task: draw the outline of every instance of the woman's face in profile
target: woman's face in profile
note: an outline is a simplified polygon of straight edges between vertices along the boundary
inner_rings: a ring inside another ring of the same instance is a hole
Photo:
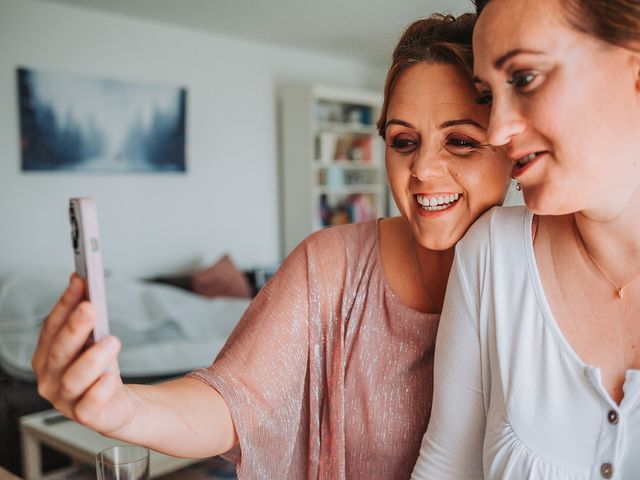
[[[402,215],[407,219],[418,242],[426,248],[441,250],[451,248],[482,213],[493,206],[502,203],[510,180],[511,163],[503,153],[487,145],[486,132],[489,108],[476,104],[477,93],[468,79],[455,66],[420,63],[405,69],[397,79],[390,97],[386,120],[386,167],[392,193]]]
[[[494,145],[502,145],[514,163],[513,174],[521,183],[526,203],[532,211],[542,214],[564,214],[580,211],[593,213],[594,218],[607,219],[614,218],[640,188],[640,141],[640,98],[638,94],[640,65],[637,54],[629,50],[611,45],[575,29],[571,24],[559,0],[495,0],[490,2],[480,16],[474,32],[475,75],[481,101],[491,104],[491,116],[488,131],[488,141]]]

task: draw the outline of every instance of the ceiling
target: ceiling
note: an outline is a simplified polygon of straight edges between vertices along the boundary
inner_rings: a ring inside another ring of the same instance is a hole
[[[117,14],[176,25],[208,32],[334,55],[356,58],[375,64],[386,64],[395,43],[405,26],[413,20],[427,15],[435,11],[458,14],[471,9],[471,0],[234,0],[46,0]]]

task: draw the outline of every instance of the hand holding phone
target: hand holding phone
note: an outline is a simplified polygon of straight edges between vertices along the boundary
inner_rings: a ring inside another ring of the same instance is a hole
[[[215,390],[195,379],[184,378],[162,385],[124,385],[120,376],[117,358],[121,345],[117,338],[108,334],[106,299],[97,216],[94,202],[86,198],[71,198],[69,206],[72,240],[77,274],[70,279],[70,284],[45,319],[33,358],[32,365],[38,381],[38,393],[50,402],[63,415],[105,435],[122,441],[146,446],[171,455],[195,458],[216,455],[229,450],[238,442],[231,413],[223,397]],[[95,345],[87,346],[87,339],[92,332]],[[216,428],[210,428],[212,423],[201,421],[212,416]],[[60,417],[46,420],[49,424],[63,421]],[[83,304],[83,296],[90,300],[91,306]]]
[[[31,364],[38,381],[38,392],[65,416],[100,432],[116,432],[135,419],[136,407],[129,389],[123,384],[119,372],[117,357],[121,346],[117,338],[109,335],[104,277],[102,267],[101,246],[95,202],[87,198],[71,198],[69,204],[69,217],[76,272],[70,280],[70,284],[45,318]],[[91,305],[86,305],[82,300],[88,300]]]
[[[101,246],[98,224],[97,209],[94,201],[89,198],[71,198],[69,206],[69,215],[76,273],[84,280],[86,299],[91,302],[96,312],[96,318],[92,336],[94,343],[109,335],[109,331],[104,276],[102,263]]]

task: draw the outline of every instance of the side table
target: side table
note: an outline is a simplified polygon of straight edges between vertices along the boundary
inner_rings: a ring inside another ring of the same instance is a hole
[[[41,464],[41,443],[51,448],[67,455],[75,462],[95,466],[95,455],[100,451],[109,447],[126,443],[108,438],[64,417],[55,410],[48,410],[20,417],[20,425],[22,448],[23,474],[26,480],[42,480],[46,478],[43,474]],[[150,474],[152,478],[177,470],[203,460],[179,458],[166,455],[150,450]]]

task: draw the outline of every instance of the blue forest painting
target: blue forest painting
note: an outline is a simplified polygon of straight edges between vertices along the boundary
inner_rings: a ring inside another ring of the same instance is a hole
[[[20,145],[23,171],[66,171],[119,173],[124,172],[185,172],[186,124],[187,92],[185,88],[108,79],[101,79],[61,73],[17,68],[20,121]]]

